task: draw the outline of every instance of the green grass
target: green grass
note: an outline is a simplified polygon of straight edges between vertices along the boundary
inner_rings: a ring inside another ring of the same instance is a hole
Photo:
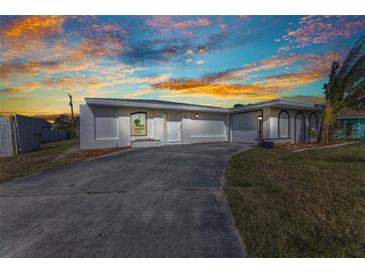
[[[10,157],[4,157],[0,158],[0,182],[8,181],[15,178],[33,174],[43,171],[47,169],[62,166],[73,163],[80,160],[80,155],[78,152],[64,155],[60,155],[72,147],[78,147],[79,139],[68,139],[70,140],[59,141],[41,145],[41,150],[33,152]]]
[[[257,148],[237,154],[229,161],[226,172],[225,190],[237,227],[246,246],[250,257],[365,257],[365,143],[361,143],[334,148],[313,150],[294,153],[279,149],[261,149]]]

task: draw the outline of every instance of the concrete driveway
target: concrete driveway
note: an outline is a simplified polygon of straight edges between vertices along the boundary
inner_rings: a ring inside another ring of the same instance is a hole
[[[203,144],[168,146],[158,148],[136,149],[105,157],[81,162],[74,165],[0,184],[0,257],[240,257],[245,256],[245,250],[235,226],[222,189],[224,178],[224,169],[227,161],[231,155],[241,150],[248,149],[248,144]]]

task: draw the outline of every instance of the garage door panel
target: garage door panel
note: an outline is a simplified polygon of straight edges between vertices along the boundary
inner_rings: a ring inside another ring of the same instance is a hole
[[[232,135],[232,142],[248,142],[253,143],[258,136],[259,125],[259,121],[258,118],[261,114],[261,111],[253,111],[255,112],[250,112],[234,114],[231,115]]]
[[[258,136],[258,132],[256,131],[232,131],[232,141],[235,142],[246,142],[253,143],[257,137]]]

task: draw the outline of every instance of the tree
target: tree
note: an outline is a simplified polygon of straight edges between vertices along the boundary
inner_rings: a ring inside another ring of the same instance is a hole
[[[320,136],[320,142],[326,144],[331,141],[335,121],[339,112],[346,109],[359,110],[365,108],[365,55],[364,51],[365,47],[365,37],[361,37],[355,44],[342,64],[336,61],[331,64],[331,71],[329,75],[329,81],[323,87],[326,103],[321,123]]]
[[[64,114],[61,114],[61,115],[56,118],[55,117],[54,123],[58,125],[60,125],[67,126],[65,125],[70,124],[70,120],[68,116]]]
[[[70,119],[67,115],[63,114],[62,114],[56,118],[54,122],[56,124],[56,128],[57,130],[61,130],[66,132],[68,136],[68,138],[74,138],[78,136],[79,134],[79,128],[80,122],[79,117],[76,117],[75,122],[74,120],[74,125],[73,127]]]

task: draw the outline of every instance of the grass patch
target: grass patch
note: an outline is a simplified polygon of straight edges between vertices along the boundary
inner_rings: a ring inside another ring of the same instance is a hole
[[[96,157],[107,154],[128,149],[129,147],[116,147],[100,149],[92,149],[81,151],[79,149],[79,139],[72,139],[42,144],[40,150],[26,154],[22,154],[10,157],[4,157],[0,158],[0,183],[11,180],[15,178],[30,175],[44,171],[48,169],[69,165],[86,159]]]
[[[361,143],[334,148],[311,150],[296,153],[292,153],[281,149],[264,149],[256,148],[236,155],[230,159],[226,171],[225,191],[235,219],[236,225],[247,248],[249,257],[365,257],[365,143]]]
[[[71,139],[44,144],[42,144],[40,150],[34,152],[8,157],[4,157],[0,158],[0,182],[8,181],[15,178],[33,174],[43,171],[47,169],[67,165],[84,159],[84,156],[79,153],[78,149],[79,143],[79,139]],[[64,153],[70,149],[70,153]]]

